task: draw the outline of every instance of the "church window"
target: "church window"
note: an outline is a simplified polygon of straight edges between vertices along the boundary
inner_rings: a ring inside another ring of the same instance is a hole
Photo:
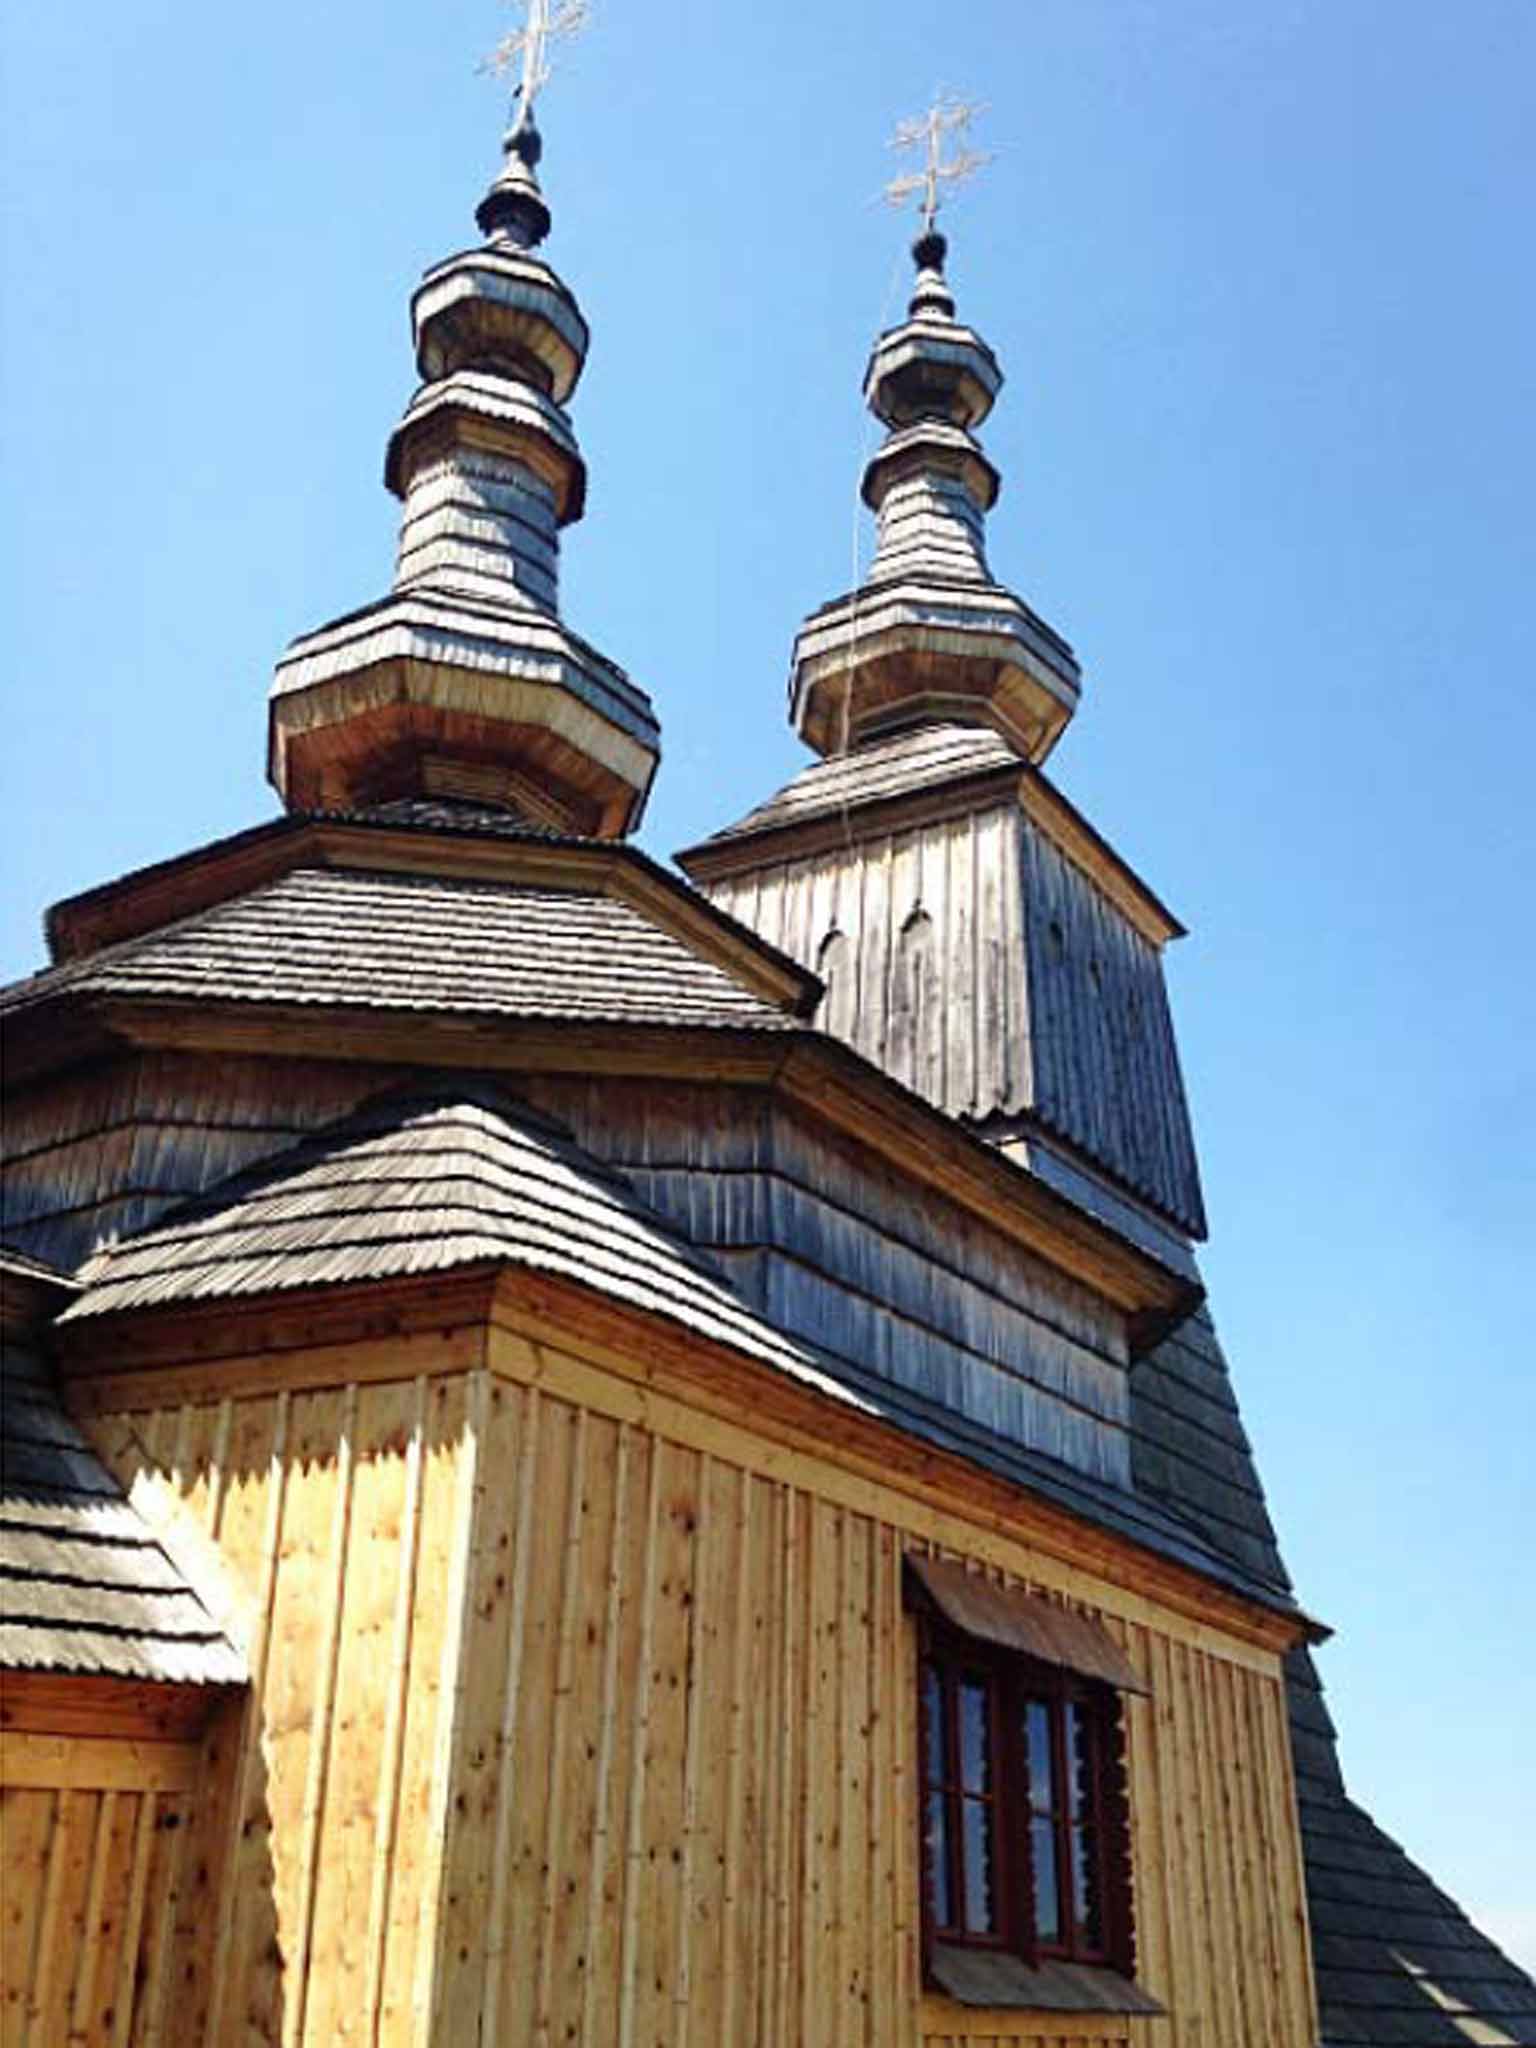
[[[1106,1965],[1116,1962],[1107,1884],[1107,1807],[1112,1796],[1108,1755],[1117,1707],[1112,1690],[1021,1659],[1009,1658],[929,1628],[921,1676],[923,1843],[927,1919],[935,1939],[1010,1949],[1031,1961],[1051,1957]]]
[[[1091,1965],[1132,1976],[1134,1953],[1120,1691],[1128,1672],[1113,1644],[1088,1620],[1026,1594],[1013,1594],[933,1560],[910,1560],[919,1639],[920,1837],[925,1947],[931,1962],[957,1950],[989,1950],[1031,1966],[1056,1963]],[[1033,1630],[1042,1644],[1065,1636],[1080,1670],[1016,1648]],[[980,1631],[954,1625],[958,1611]]]

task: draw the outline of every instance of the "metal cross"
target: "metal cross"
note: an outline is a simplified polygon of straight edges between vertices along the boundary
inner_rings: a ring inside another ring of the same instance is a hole
[[[992,160],[992,153],[959,146],[972,118],[984,110],[980,103],[963,101],[953,94],[939,92],[926,115],[899,122],[890,144],[898,150],[925,149],[927,161],[921,170],[900,174],[883,188],[884,196],[891,205],[901,206],[918,194],[925,233],[932,234],[944,188],[966,181]],[[945,137],[957,137],[956,153],[945,162],[943,155]]]
[[[520,76],[515,90],[517,111],[513,127],[514,134],[532,121],[534,102],[551,75],[548,47],[552,41],[576,35],[586,26],[589,16],[589,0],[517,0],[524,12],[524,24],[504,37],[487,60],[487,68],[501,75],[520,63]]]

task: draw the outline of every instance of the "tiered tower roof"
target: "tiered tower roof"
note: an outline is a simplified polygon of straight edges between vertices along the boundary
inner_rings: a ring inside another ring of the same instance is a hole
[[[388,444],[384,482],[403,504],[395,582],[386,598],[294,641],[278,665],[271,701],[269,775],[290,809],[346,808],[406,797],[455,797],[506,808],[536,824],[575,834],[620,837],[638,822],[659,756],[659,727],[648,696],[561,620],[558,596],[559,533],[584,512],[587,471],[565,409],[584,367],[589,331],[572,292],[539,252],[551,219],[538,179],[542,138],[525,103],[505,138],[503,166],[476,212],[484,243],[434,266],[415,291],[411,311],[419,386]]]
[[[806,621],[795,642],[790,685],[790,718],[804,740],[823,755],[842,753],[919,724],[992,726],[1026,760],[1043,761],[1074,712],[1081,676],[1071,648],[1020,599],[993,579],[985,556],[985,519],[1000,493],[1000,476],[975,437],[1004,382],[996,357],[981,335],[959,321],[945,273],[946,239],[929,225],[912,246],[918,275],[905,322],[877,339],[865,376],[865,400],[888,433],[863,473],[862,496],[879,520],[877,549],[860,588],[821,608]]]

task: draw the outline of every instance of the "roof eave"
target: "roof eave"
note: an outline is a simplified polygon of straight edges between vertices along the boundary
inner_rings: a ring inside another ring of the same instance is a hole
[[[326,1384],[323,1373],[355,1370],[355,1350],[344,1337],[415,1334],[444,1348],[443,1369],[469,1355],[451,1343],[454,1328],[484,1321],[537,1337],[660,1392],[675,1391],[739,1429],[748,1415],[753,1431],[855,1462],[871,1478],[965,1506],[966,1514],[1008,1525],[1027,1515],[1032,1539],[1078,1559],[1085,1531],[1135,1566],[1137,1579],[1174,1605],[1279,1653],[1299,1641],[1319,1641],[1318,1626],[1277,1589],[1272,1595],[1197,1567],[949,1449],[746,1351],[567,1277],[505,1259],[440,1272],[115,1311],[64,1326],[59,1333],[59,1360],[81,1411],[106,1413],[178,1392],[189,1399],[213,1380],[231,1387],[228,1366],[248,1355],[266,1386],[284,1371],[272,1340],[276,1331],[294,1351],[293,1370],[306,1386]],[[476,1343],[473,1355],[498,1369],[494,1337],[489,1350]]]

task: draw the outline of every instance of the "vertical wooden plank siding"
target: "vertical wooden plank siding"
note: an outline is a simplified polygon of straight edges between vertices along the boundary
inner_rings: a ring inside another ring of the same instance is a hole
[[[0,2043],[11,2048],[134,2048],[162,2039],[168,1956],[176,1917],[181,1843],[190,1814],[190,1796],[183,1792],[0,1784],[0,1830],[5,1876],[0,1914]]]
[[[1202,1215],[1195,1154],[1158,948],[1057,844],[1012,802],[890,833],[869,830],[837,852],[783,859],[767,854],[762,870],[722,878],[708,887],[712,900],[810,968],[823,969],[833,937],[835,972],[817,1022],[956,1117],[1033,1110],[1161,1208],[1193,1225]]]
[[[1169,2009],[1166,2019],[968,2013],[919,1990],[914,1639],[900,1590],[902,1551],[932,1543],[1007,1581],[1081,1600],[1086,1580],[1008,1537],[928,1512],[911,1500],[495,1327],[484,1367],[467,1375],[225,1399],[200,1416],[136,1416],[136,1433],[220,1521],[221,1548],[252,1603],[256,1693],[232,1760],[230,1850],[239,1894],[202,1918],[218,1983],[203,2042],[453,2044],[488,2037],[518,2048],[659,2048],[726,2040],[773,2048],[1217,2048],[1311,2048],[1310,1980],[1277,1660],[1123,1589],[1103,1589],[1103,1619],[1154,1689],[1125,1703],[1140,1982]],[[6,1791],[7,1852],[30,1876],[4,1911],[4,2048],[67,2036],[116,2043],[189,2038],[160,2019],[179,1841],[134,1793]]]

